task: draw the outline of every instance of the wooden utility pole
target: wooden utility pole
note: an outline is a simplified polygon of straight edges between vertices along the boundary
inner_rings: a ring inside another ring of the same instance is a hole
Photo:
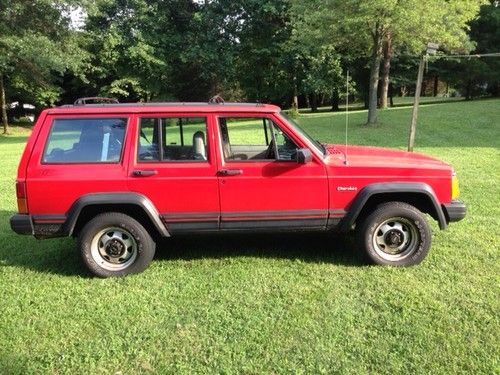
[[[410,128],[409,134],[408,145],[408,151],[413,152],[416,130],[420,97],[422,88],[423,76],[426,62],[429,54],[435,54],[439,46],[434,43],[428,43],[426,51],[422,55],[420,61],[417,79],[415,95]]]
[[[410,128],[408,144],[408,151],[413,152],[415,138],[418,113],[419,104],[422,86],[423,76],[425,65],[426,55],[422,55],[419,66],[416,87],[414,102],[412,114],[412,118]]]

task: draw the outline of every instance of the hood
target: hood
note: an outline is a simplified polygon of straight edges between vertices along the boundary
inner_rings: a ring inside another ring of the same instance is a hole
[[[351,146],[327,144],[325,146],[327,153],[327,164],[344,164],[347,156],[347,165],[351,166],[374,167],[407,168],[409,167],[414,168],[447,169],[452,168],[447,164],[437,159],[421,154],[385,148],[364,146]]]

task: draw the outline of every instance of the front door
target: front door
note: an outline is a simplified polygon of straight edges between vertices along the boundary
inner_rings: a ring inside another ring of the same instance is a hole
[[[326,170],[321,160],[314,156],[312,161],[304,164],[297,163],[295,156],[298,148],[306,147],[299,138],[293,136],[280,119],[271,114],[260,116],[253,115],[236,117],[232,114],[218,115],[216,119],[219,145],[218,172],[220,193],[221,219],[220,228],[224,230],[239,229],[322,228],[326,227],[328,212],[328,188]]]
[[[135,145],[136,152],[131,155],[130,174],[128,181],[129,190],[140,193],[149,198],[159,211],[170,233],[209,231],[218,230],[220,209],[216,157],[210,134],[210,117],[202,113],[176,114],[163,113],[139,116],[134,120],[137,127]]]

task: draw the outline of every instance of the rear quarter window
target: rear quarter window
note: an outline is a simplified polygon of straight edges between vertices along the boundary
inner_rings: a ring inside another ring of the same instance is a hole
[[[85,119],[55,119],[52,124],[50,132],[46,143],[42,161],[45,164],[78,163],[118,163],[121,157],[123,146],[127,120],[126,118],[87,118]]]

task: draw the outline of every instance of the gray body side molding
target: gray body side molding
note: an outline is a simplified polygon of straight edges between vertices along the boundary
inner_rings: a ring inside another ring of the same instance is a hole
[[[394,182],[388,183],[377,183],[371,184],[363,188],[358,194],[348,209],[347,215],[343,218],[339,228],[341,232],[346,232],[350,230],[358,216],[370,197],[379,194],[402,193],[416,193],[425,195],[429,199],[437,214],[437,220],[441,229],[446,229],[447,225],[447,221],[441,206],[435,196],[433,189],[428,185],[424,183]]]
[[[158,231],[163,237],[171,237],[163,222],[161,221],[159,213],[151,201],[143,195],[136,193],[125,192],[123,193],[98,193],[85,195],[81,197],[72,205],[67,214],[67,219],[63,227],[63,231],[71,236],[79,216],[83,208],[93,205],[107,205],[112,204],[121,205],[119,204],[135,205],[142,208]]]

